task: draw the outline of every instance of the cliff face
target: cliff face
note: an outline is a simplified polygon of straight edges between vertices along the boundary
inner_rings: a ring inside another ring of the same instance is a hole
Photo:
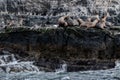
[[[75,14],[77,15],[90,15],[90,12],[92,15],[92,11],[96,9],[99,11],[102,10],[108,9],[108,11],[112,11],[111,14],[112,15],[117,15],[120,11],[120,0],[105,0],[107,1],[101,0],[26,0],[28,1],[24,0],[1,0],[1,11],[7,11],[11,13],[18,12],[24,13],[29,12],[35,14],[48,15],[46,14],[52,15],[56,15],[65,14],[66,11],[68,14],[75,15]],[[55,10],[56,14],[54,12]],[[77,14],[76,13],[77,11]]]
[[[62,28],[52,29],[48,29],[42,28],[44,29],[34,30],[25,30],[23,29],[13,30],[11,33],[11,30],[7,30],[6,33],[4,33],[0,35],[0,48],[2,49],[9,50],[10,52],[20,56],[26,60],[35,60],[35,64],[41,68],[47,71],[53,71],[65,62],[68,64],[68,71],[76,71],[92,69],[105,69],[114,67],[114,59],[118,59],[120,58],[119,51],[119,35],[113,36],[112,35],[109,31],[98,29],[88,29],[88,30],[77,28],[68,28],[64,29]],[[9,32],[10,31],[10,33],[7,33],[7,32]]]

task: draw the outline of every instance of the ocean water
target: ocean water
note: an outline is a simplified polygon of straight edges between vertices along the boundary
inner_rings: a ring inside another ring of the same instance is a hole
[[[67,72],[57,74],[53,72],[34,72],[22,73],[6,74],[0,74],[0,80],[120,80],[120,69],[109,69],[111,70],[106,70],[90,71],[74,72],[69,73]]]

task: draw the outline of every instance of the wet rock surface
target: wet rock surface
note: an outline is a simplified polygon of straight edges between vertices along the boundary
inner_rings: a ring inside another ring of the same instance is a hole
[[[38,66],[40,70],[51,71],[55,71],[55,69],[59,68],[61,64],[65,63],[64,62],[68,65],[67,68],[69,72],[74,71],[87,70],[91,70],[106,69],[113,68],[115,65],[114,60],[120,58],[118,55],[119,55],[119,34],[115,34],[115,35],[109,30],[104,30],[93,28],[88,29],[76,27],[69,27],[65,29],[63,28],[43,28],[34,30],[24,29],[12,29],[6,30],[6,32],[5,33],[1,33],[0,38],[0,47],[1,49],[10,50],[8,51],[12,53],[20,56],[17,56],[23,60],[30,61],[36,60],[34,64]]]

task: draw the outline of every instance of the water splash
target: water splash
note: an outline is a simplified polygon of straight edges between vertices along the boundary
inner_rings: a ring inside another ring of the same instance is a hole
[[[120,68],[120,60],[117,60],[115,63],[116,67],[115,65],[115,69],[116,69]]]
[[[39,71],[38,67],[34,66],[33,63],[33,62],[28,61],[24,61],[18,62],[18,60],[16,59],[14,54],[10,54],[12,55],[4,55],[0,56],[0,69],[4,69],[5,73],[10,73],[23,72],[39,72]]]
[[[68,76],[64,77],[60,80],[70,80],[70,77]]]
[[[60,64],[60,68],[55,70],[56,75],[57,74],[67,72],[67,64],[65,63],[61,65]]]

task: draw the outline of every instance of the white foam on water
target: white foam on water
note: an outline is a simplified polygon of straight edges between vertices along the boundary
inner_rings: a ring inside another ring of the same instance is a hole
[[[62,80],[70,80],[70,77],[68,76],[66,76],[61,79]]]
[[[57,74],[67,72],[67,64],[65,63],[61,65],[60,68],[55,70],[56,75]]]
[[[39,70],[37,66],[33,65],[33,61],[25,61],[17,62],[19,61],[15,58],[14,54],[10,54],[12,55],[4,55],[0,56],[0,67],[1,69],[4,68],[6,73],[10,73],[19,72],[39,72]]]
[[[115,69],[120,69],[120,60],[117,60],[115,63]]]

